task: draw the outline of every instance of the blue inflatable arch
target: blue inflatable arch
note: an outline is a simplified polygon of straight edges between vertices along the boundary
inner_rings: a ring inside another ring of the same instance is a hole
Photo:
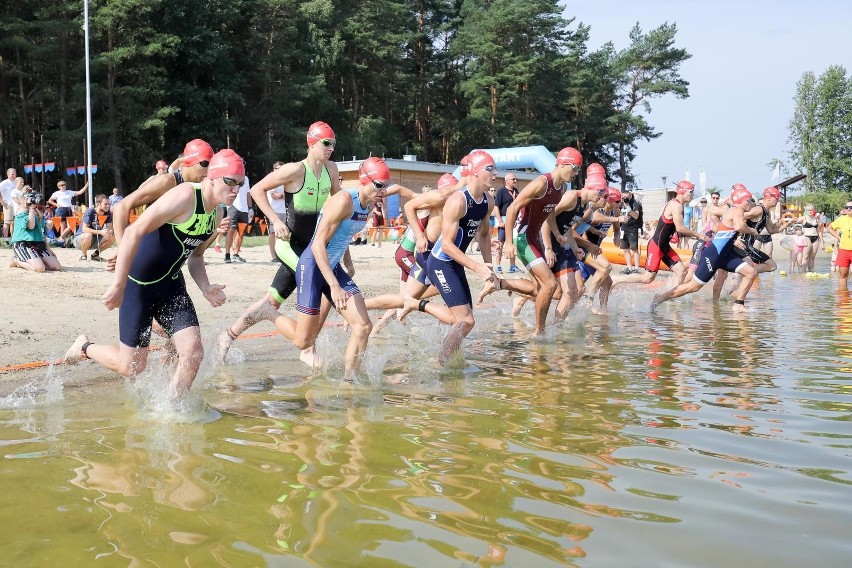
[[[546,173],[552,171],[556,164],[555,156],[546,147],[540,145],[534,146],[490,149],[481,149],[490,154],[494,160],[498,169],[520,169],[533,168],[542,173]],[[461,168],[460,166],[452,173],[457,179],[460,174]]]

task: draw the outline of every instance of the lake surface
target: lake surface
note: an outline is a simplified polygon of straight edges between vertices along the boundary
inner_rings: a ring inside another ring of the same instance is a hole
[[[5,530],[0,545],[0,565],[9,566],[565,566],[849,566],[852,547],[852,299],[835,291],[836,280],[768,275],[751,292],[748,317],[730,317],[730,300],[714,307],[706,293],[674,301],[652,314],[646,308],[652,292],[626,290],[613,295],[608,316],[595,316],[581,306],[541,341],[530,341],[531,312],[513,321],[508,300],[476,311],[477,326],[465,344],[465,368],[439,372],[433,364],[443,329],[415,313],[406,327],[392,322],[383,338],[370,343],[367,377],[353,388],[339,385],[343,329],[331,328],[318,347],[329,361],[327,372],[313,379],[280,337],[240,340],[225,367],[207,362],[184,412],[167,411],[156,399],[165,378],[152,373],[134,383],[107,374],[92,364],[0,377],[0,516]],[[231,411],[219,413],[201,400]]]

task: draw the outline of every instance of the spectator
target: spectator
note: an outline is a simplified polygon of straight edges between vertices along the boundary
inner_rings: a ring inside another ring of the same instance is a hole
[[[80,260],[88,260],[87,251],[91,248],[95,248],[90,260],[101,261],[100,253],[110,247],[116,241],[111,227],[112,223],[108,197],[102,193],[95,197],[95,206],[87,209],[83,216],[81,233],[74,238],[74,246],[82,251]],[[102,224],[100,217],[106,217]]]
[[[233,261],[243,263],[247,262],[240,256],[241,244],[243,239],[243,235],[239,227],[240,223],[247,224],[253,220],[254,214],[252,207],[251,197],[249,196],[250,186],[249,178],[246,176],[243,181],[236,199],[228,209],[228,217],[230,221],[230,228],[226,237],[225,255],[224,262],[229,263]],[[234,254],[232,259],[231,252],[233,246]]]
[[[810,244],[808,237],[804,235],[802,225],[796,225],[794,230],[793,245],[790,255],[790,262],[789,271],[791,274],[797,272],[804,272],[807,265],[806,250]]]
[[[385,233],[385,203],[383,199],[375,203],[371,216],[373,229],[371,239],[371,246],[376,246],[377,242],[380,249],[381,248]]]
[[[504,179],[504,186],[497,190],[495,196],[495,207],[493,212],[498,230],[498,245],[494,252],[496,256],[494,267],[494,272],[501,275],[502,271],[501,263],[502,261],[502,245],[505,240],[505,233],[506,229],[505,224],[506,211],[518,194],[518,181],[516,175],[512,172],[508,172]],[[508,259],[510,263],[509,273],[517,273],[521,271],[516,265],[516,257],[513,250],[511,255]],[[507,230],[512,231],[511,226]]]
[[[850,263],[852,263],[852,201],[847,201],[840,216],[826,226],[827,231],[837,240],[834,249],[837,253],[836,264],[839,274],[839,289],[843,291],[848,290],[847,285]]]
[[[15,215],[15,209],[13,205],[11,195],[12,191],[16,186],[16,180],[17,174],[15,168],[8,168],[7,172],[7,178],[0,183],[0,205],[2,205],[3,217],[2,237],[8,240],[12,234]]]
[[[56,216],[60,217],[60,239],[64,239],[71,235],[71,231],[68,227],[67,218],[74,215],[73,205],[72,201],[74,197],[82,195],[88,188],[88,181],[79,191],[73,191],[67,188],[67,184],[64,180],[60,180],[57,184],[58,190],[52,194],[47,203],[56,208],[55,212]]]
[[[641,202],[635,199],[634,193],[631,189],[627,189],[623,194],[621,209],[621,214],[627,217],[626,223],[621,224],[621,236],[620,247],[622,250],[625,258],[626,268],[622,273],[627,274],[638,273],[640,256],[639,251],[639,230],[643,225],[644,220]]]
[[[287,221],[285,220],[287,210],[285,189],[283,185],[267,191],[267,198],[273,210],[281,221]],[[269,238],[269,249],[271,258],[271,262],[277,262],[278,258],[275,252],[275,242],[276,238],[273,228],[273,221],[267,217],[267,223]],[[281,161],[276,161],[273,165],[273,171],[281,168],[285,163]]]
[[[123,197],[120,193],[118,188],[113,188],[111,197],[109,195],[109,204],[110,209],[111,211],[114,205],[123,199]]]
[[[61,265],[56,257],[45,241],[44,232],[44,223],[37,207],[42,198],[40,194],[30,191],[23,195],[22,202],[17,212],[12,241],[14,253],[10,266],[38,272],[61,270]]]
[[[803,234],[808,239],[808,244],[803,253],[802,266],[805,272],[812,272],[814,268],[814,263],[817,253],[823,246],[822,238],[825,228],[820,215],[815,212],[815,208],[813,204],[806,204],[803,216],[799,218],[797,222],[801,224],[802,228]]]

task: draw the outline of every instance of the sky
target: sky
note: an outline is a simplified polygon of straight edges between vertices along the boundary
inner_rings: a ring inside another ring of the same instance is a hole
[[[566,16],[590,26],[590,51],[611,40],[617,50],[629,46],[629,32],[638,21],[644,32],[666,23],[677,23],[676,47],[685,48],[693,57],[681,65],[681,76],[690,83],[690,97],[682,100],[670,95],[652,100],[649,121],[662,136],[649,142],[640,142],[632,167],[640,188],[662,187],[662,176],[667,176],[667,186],[683,178],[689,167],[692,181],[698,185],[699,170],[704,167],[708,187],[718,186],[724,194],[737,181],[760,193],[773,179],[769,162],[776,157],[792,169],[789,158],[788,125],[793,113],[796,84],[806,70],[819,75],[831,65],[841,65],[852,72],[852,2],[817,0],[794,2],[787,0],[714,0],[561,0]]]

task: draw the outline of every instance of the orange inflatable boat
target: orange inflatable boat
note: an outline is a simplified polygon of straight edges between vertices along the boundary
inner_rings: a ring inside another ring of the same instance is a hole
[[[610,236],[609,240],[605,241],[601,246],[604,255],[612,264],[625,265],[624,255],[621,249],[614,245]],[[640,259],[640,266],[644,266],[646,259],[647,243],[649,241],[640,239],[639,245]],[[692,254],[692,250],[688,250],[677,248],[675,249],[684,264],[688,264]],[[664,262],[660,265],[662,270],[668,270]]]

